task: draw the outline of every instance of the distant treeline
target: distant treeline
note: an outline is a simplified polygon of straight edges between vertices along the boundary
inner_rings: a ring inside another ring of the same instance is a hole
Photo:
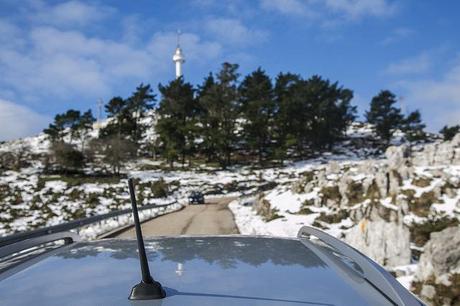
[[[356,118],[356,107],[351,105],[353,91],[319,76],[312,76],[308,80],[297,74],[279,73],[273,81],[261,68],[241,78],[236,64],[224,63],[220,71],[208,75],[199,86],[194,86],[180,78],[158,87],[160,95],[158,101],[150,85],[141,84],[129,98],[114,97],[104,106],[108,119],[106,125],[100,129],[98,138],[93,138],[86,147],[85,140],[91,131],[95,120],[90,111],[83,113],[73,110],[57,115],[54,122],[44,131],[50,138],[57,163],[65,164],[67,158],[76,161],[70,167],[79,167],[86,160],[94,160],[94,156],[102,156],[103,161],[111,165],[113,172],[119,173],[121,165],[127,160],[137,155],[160,155],[173,166],[175,162],[185,163],[195,161],[218,163],[223,169],[234,163],[256,162],[260,164],[281,162],[287,158],[305,158],[320,150],[330,149],[345,136],[346,129]],[[415,111],[405,117],[397,106],[396,95],[384,89],[371,100],[369,109],[365,115],[367,121],[373,125],[383,148],[388,145],[394,131],[403,130],[409,141],[425,139],[424,125],[419,112]],[[147,143],[145,135],[148,128],[154,128],[158,137]],[[80,139],[80,149],[73,144],[75,139]],[[155,115],[148,111],[156,108]],[[60,161],[58,155],[65,159]]]

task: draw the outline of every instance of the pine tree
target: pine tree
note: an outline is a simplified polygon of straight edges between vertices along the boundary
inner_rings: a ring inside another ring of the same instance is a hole
[[[96,120],[92,114],[91,110],[88,110],[81,115],[75,125],[74,125],[72,133],[76,136],[75,137],[79,138],[81,143],[81,151],[84,152],[85,148],[85,141],[88,135],[92,130],[93,129],[93,125]]]
[[[127,99],[127,103],[126,107],[128,112],[127,116],[134,127],[131,131],[131,138],[136,144],[140,141],[147,127],[147,124],[142,124],[142,120],[146,115],[149,110],[153,109],[156,98],[149,84],[145,85],[142,82],[136,89],[136,91]]]
[[[367,122],[373,124],[376,134],[384,141],[384,145],[387,146],[389,143],[393,134],[396,129],[401,128],[404,118],[402,114],[400,109],[393,105],[397,102],[396,97],[393,93],[388,90],[383,90],[376,96],[372,100],[370,106],[370,110],[366,112],[366,116]]]
[[[312,92],[308,81],[302,79],[292,85],[291,101],[289,106],[290,118],[285,118],[290,121],[290,139],[298,156],[305,156],[306,152],[306,148],[310,147],[312,136],[312,123],[315,115],[314,112]]]
[[[211,94],[215,89],[216,83],[213,74],[209,73],[207,77],[204,80],[202,85],[198,86],[197,95],[197,99],[199,110],[198,114],[198,118],[201,128],[199,131],[200,135],[202,138],[201,149],[205,156],[208,162],[213,160],[216,155],[216,145],[214,141],[216,132],[219,126],[219,123],[215,114],[215,110],[212,103],[206,103],[209,102],[213,102],[207,100]]]
[[[126,122],[129,122],[129,113],[127,105],[128,105],[127,101],[122,98],[117,96],[112,98],[105,106],[105,110],[107,114],[108,118],[108,123],[105,127],[101,129],[99,136],[102,139],[110,138],[116,136],[121,139],[125,129]]]
[[[110,122],[101,130],[100,135],[103,138],[107,138],[116,135],[121,138],[127,138],[129,139],[138,146],[148,125],[142,121],[147,114],[147,112],[153,108],[155,100],[155,95],[153,95],[150,85],[146,85],[140,84],[129,98],[125,99],[118,97],[112,98],[105,107]]]
[[[268,154],[269,148],[271,144],[273,129],[272,130],[275,105],[273,95],[273,87],[270,79],[266,73],[260,68],[259,68],[245,78],[239,88],[240,93],[242,118],[244,119],[243,128],[244,139],[250,150],[257,155],[260,165],[264,156]]]
[[[119,175],[123,165],[132,158],[136,156],[137,147],[135,143],[128,139],[121,138],[116,135],[112,135],[102,140],[99,140],[99,145],[102,145],[102,151],[104,156],[103,161],[110,165],[112,169],[112,174]]]
[[[238,88],[238,79],[239,75],[237,72],[238,64],[223,63],[221,71],[217,74],[217,82],[211,86],[206,90],[206,94],[200,96],[200,104],[207,116],[206,120],[217,127],[208,133],[207,132],[208,141],[214,144],[216,151],[216,155],[221,166],[225,168],[230,165],[232,152],[236,149],[236,145],[238,140],[237,127],[237,122],[240,110]]]
[[[108,115],[109,118],[115,118],[121,115],[123,111],[127,108],[127,101],[122,98],[118,96],[116,96],[111,99],[105,106],[105,110]]]
[[[54,119],[54,122],[46,129],[44,129],[44,133],[48,135],[53,142],[59,141],[63,141],[64,137],[68,135],[70,136],[70,141],[75,135],[75,131],[77,126],[80,119],[80,111],[71,109],[66,112],[61,114],[57,114]]]
[[[84,156],[82,152],[76,149],[74,145],[60,141],[52,143],[51,147],[52,157],[54,160],[54,164],[56,165],[59,172],[68,173],[76,173],[81,171],[85,164],[85,160]]]
[[[287,150],[296,144],[296,139],[294,136],[294,123],[293,118],[296,114],[295,111],[296,107],[294,103],[294,86],[300,82],[301,78],[299,75],[288,73],[279,73],[276,79],[274,90],[275,112],[274,133],[274,137],[276,145],[274,152],[274,156],[282,162],[287,157]]]
[[[460,125],[449,126],[445,125],[440,131],[441,135],[442,134],[445,141],[449,141],[453,139],[459,132],[460,134]]]
[[[351,106],[350,102],[353,97],[352,91],[338,86],[338,82],[331,84],[328,80],[324,80],[318,76],[314,76],[307,81],[308,91],[308,98],[309,102],[312,106],[313,115],[311,118],[310,130],[308,131],[313,148],[317,149],[321,149],[327,146],[331,148],[334,143],[341,138],[347,126],[355,117],[356,107]]]
[[[426,134],[424,130],[426,126],[422,121],[420,112],[417,110],[413,112],[412,112],[405,118],[404,118],[402,130],[405,132],[407,140],[411,141],[417,141],[426,139]]]
[[[193,86],[189,83],[185,83],[182,77],[170,82],[167,86],[159,85],[159,90],[162,96],[158,110],[159,118],[156,127],[158,133],[161,141],[164,147],[163,154],[169,161],[172,167],[174,161],[180,157],[183,165],[187,156],[191,157],[195,150],[195,142],[197,127],[197,104],[194,98],[194,91]]]

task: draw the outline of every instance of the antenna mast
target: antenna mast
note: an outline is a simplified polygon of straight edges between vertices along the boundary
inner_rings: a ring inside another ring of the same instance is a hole
[[[404,103],[405,97],[403,96],[399,96],[400,106],[401,104],[401,110],[403,114],[403,115],[407,115],[407,110],[405,102]]]
[[[164,298],[166,294],[161,284],[153,279],[150,273],[143,238],[141,229],[136,200],[133,179],[129,177],[128,182],[129,190],[131,199],[132,209],[135,227],[138,246],[138,250],[141,269],[142,275],[142,281],[133,287],[131,293],[129,297],[130,300],[147,300],[160,299]]]
[[[98,127],[100,127],[102,120],[102,114],[103,100],[100,98],[97,103],[97,121]]]
[[[177,31],[177,48],[180,48],[180,37],[182,33],[181,32],[179,28]]]

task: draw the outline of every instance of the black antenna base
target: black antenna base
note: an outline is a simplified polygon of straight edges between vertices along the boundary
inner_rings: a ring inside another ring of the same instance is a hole
[[[163,298],[167,295],[159,282],[154,281],[151,283],[146,283],[142,281],[136,285],[132,288],[131,293],[129,297],[129,300],[146,300],[161,299]]]

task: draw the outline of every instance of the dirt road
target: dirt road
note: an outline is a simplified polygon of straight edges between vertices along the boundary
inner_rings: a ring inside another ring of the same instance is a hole
[[[142,223],[142,230],[144,237],[148,237],[166,235],[208,235],[231,234],[238,234],[238,230],[234,222],[232,213],[227,206],[234,198],[223,198],[225,199],[211,200],[204,205],[189,205],[179,211],[155,218],[149,221]],[[135,238],[135,232],[133,227],[132,227],[118,234],[116,238]]]

